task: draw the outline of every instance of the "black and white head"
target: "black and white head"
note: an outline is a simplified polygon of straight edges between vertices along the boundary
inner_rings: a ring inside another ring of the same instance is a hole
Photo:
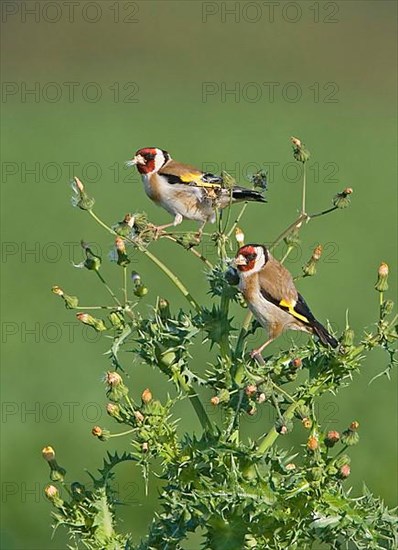
[[[136,165],[138,170],[140,174],[145,175],[149,175],[159,171],[171,158],[168,152],[164,150],[154,147],[146,147],[138,150],[132,160],[127,161],[125,165],[130,166]]]
[[[238,251],[234,263],[238,271],[243,274],[250,274],[255,273],[261,270],[267,262],[269,258],[269,253],[265,246],[257,244],[249,244],[242,246]]]

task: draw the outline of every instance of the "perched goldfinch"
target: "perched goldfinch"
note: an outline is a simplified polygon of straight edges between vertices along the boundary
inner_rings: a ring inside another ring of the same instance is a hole
[[[191,166],[183,164],[173,160],[168,152],[154,147],[139,149],[133,159],[125,163],[129,166],[136,165],[138,170],[142,177],[146,193],[150,199],[174,216],[174,222],[156,228],[159,230],[178,225],[185,219],[198,221],[201,223],[199,233],[201,233],[206,222],[214,222],[216,218],[216,210],[224,208],[230,204],[232,190],[232,202],[249,201],[266,202],[261,193],[235,185],[230,191],[223,184],[223,177],[204,172]]]
[[[256,244],[248,244],[240,248],[235,258],[234,263],[239,273],[239,287],[252,313],[262,326],[267,328],[269,332],[269,339],[259,348],[252,351],[252,357],[262,352],[265,347],[286,330],[299,330],[314,334],[318,337],[323,345],[337,348],[338,342],[314,316],[302,296],[297,292],[291,275],[287,269],[271,255],[265,246]]]

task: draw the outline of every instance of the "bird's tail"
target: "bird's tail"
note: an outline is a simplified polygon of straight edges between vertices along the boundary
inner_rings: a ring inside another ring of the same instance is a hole
[[[317,335],[321,342],[324,346],[332,346],[330,347],[335,348],[338,346],[338,342],[327,330],[319,321],[315,320],[312,325],[313,330],[316,335]]]
[[[235,201],[248,201],[267,202],[261,193],[257,191],[249,189],[243,187],[235,186],[232,190],[232,196]]]

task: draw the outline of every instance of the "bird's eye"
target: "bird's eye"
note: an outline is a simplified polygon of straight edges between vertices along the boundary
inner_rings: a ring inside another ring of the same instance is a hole
[[[251,253],[246,256],[248,262],[250,262],[256,259],[256,253]]]

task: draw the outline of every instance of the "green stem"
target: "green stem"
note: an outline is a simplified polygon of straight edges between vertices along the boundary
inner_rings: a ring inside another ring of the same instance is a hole
[[[236,228],[246,209],[248,204],[248,202],[245,202],[230,230],[227,234],[227,236],[229,239]]]
[[[227,212],[227,218],[222,232],[225,233],[229,224],[231,210],[232,202],[232,188],[230,188],[230,197],[229,204]]]
[[[188,248],[181,242],[177,239],[170,235],[164,235],[164,236],[160,238],[165,238],[172,241],[181,246],[186,250],[188,250],[195,256],[203,262],[209,269],[213,269],[213,266],[209,260],[203,255],[194,248],[193,247],[189,248]]]
[[[115,434],[110,434],[109,437],[112,438],[126,435],[131,433],[135,431],[135,428],[127,430],[126,431]]]
[[[319,217],[325,215],[334,211],[338,209],[338,207],[336,206],[334,206],[330,208],[325,210],[318,213],[309,215],[310,220],[311,219]]]
[[[201,309],[200,305],[196,302],[179,278],[153,254],[143,247],[137,247],[144,254],[163,271],[198,313],[200,313]],[[206,429],[212,430],[212,426],[204,408],[200,400],[192,388],[186,385],[185,384],[185,389],[196,412],[203,428]],[[113,235],[118,235],[115,231],[104,223],[92,210],[89,210],[90,215],[97,221],[97,223]],[[131,240],[125,237],[124,238],[136,246],[138,245]]]
[[[279,434],[273,426],[265,437],[260,444],[257,451],[261,454],[265,454],[268,449],[274,444],[279,435]],[[304,400],[299,400],[299,401],[292,403],[288,408],[283,415],[284,419],[288,420],[292,418],[298,406],[306,404]]]
[[[125,266],[123,266],[123,285],[124,303],[125,307],[127,303],[128,302],[127,285],[127,267]]]
[[[230,356],[230,350],[228,332],[225,327],[225,329],[222,333],[221,339],[219,344],[220,348],[221,357],[225,359]],[[221,301],[220,308],[224,318],[225,318],[225,324],[228,325],[229,302],[229,298],[223,294],[221,297]]]
[[[177,276],[168,268],[153,254],[146,249],[141,246],[137,246],[137,244],[131,239],[124,237],[124,239],[133,244],[154,263],[165,273],[173,283],[179,290],[188,301],[195,309],[196,311],[200,312],[201,309],[199,304],[197,303],[183,284]],[[89,213],[97,222],[100,225],[109,232],[115,236],[119,236],[116,232],[102,221],[92,210],[88,210]]]
[[[85,310],[95,310],[104,309],[109,310],[113,310],[116,308],[113,306],[77,306],[72,309]]]
[[[208,431],[213,434],[213,427],[200,399],[194,389],[186,382],[182,376],[179,376],[179,383],[183,390],[187,393],[191,403],[197,415],[202,427],[204,431]]]
[[[293,246],[289,245],[285,254],[281,260],[280,261],[281,264],[283,264],[286,260],[290,254],[293,249]]]
[[[241,329],[238,338],[235,351],[236,357],[240,354],[243,348],[244,340],[246,336],[253,316],[251,312],[252,311],[248,311],[246,315]],[[244,368],[241,363],[237,368],[235,374],[234,379],[237,384],[241,384],[243,377],[244,372]]]
[[[118,305],[118,306],[122,307],[122,304],[116,296],[103,277],[98,270],[95,270],[96,273],[99,278],[104,285],[107,290],[114,300]]]
[[[295,229],[299,228],[301,226],[302,222],[309,219],[308,215],[304,213],[302,213],[299,217],[282,232],[274,241],[270,246],[269,248],[271,251],[288,235]]]
[[[302,198],[302,206],[301,213],[304,214],[306,213],[306,164],[304,161],[303,166],[303,179]]]
[[[185,286],[179,278],[160,260],[154,255],[146,249],[142,248],[138,249],[144,254],[163,271],[180,291],[187,300],[195,310],[199,313],[202,311],[200,306],[191,295]]]

